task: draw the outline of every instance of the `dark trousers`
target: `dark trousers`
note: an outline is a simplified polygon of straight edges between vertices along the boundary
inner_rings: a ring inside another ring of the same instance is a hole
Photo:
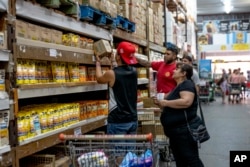
[[[176,162],[176,166],[179,167],[204,167],[203,163],[202,162],[199,157],[199,154],[198,147],[197,143],[193,141],[191,136],[186,126],[182,126],[184,127],[181,127],[169,130],[165,130],[165,134],[169,137],[170,143],[170,147],[172,151]]]

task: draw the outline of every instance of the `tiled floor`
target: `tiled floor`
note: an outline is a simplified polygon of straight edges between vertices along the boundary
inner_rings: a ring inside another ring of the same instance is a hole
[[[211,139],[201,145],[200,156],[203,162],[205,167],[229,167],[229,155],[230,151],[235,150],[245,150],[250,151],[250,99],[243,100],[240,104],[225,104],[221,104],[221,99],[216,97],[216,101],[212,102],[208,105],[206,104],[202,104],[207,127],[211,137]],[[165,163],[160,166],[164,167],[168,167],[166,163]],[[173,167],[176,165],[171,165]]]

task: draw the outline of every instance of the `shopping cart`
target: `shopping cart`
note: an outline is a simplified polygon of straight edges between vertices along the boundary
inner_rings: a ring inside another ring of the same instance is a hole
[[[229,90],[228,97],[228,102],[230,102],[234,103],[234,99],[235,100],[237,104],[238,103],[241,101],[241,96],[240,98],[241,94],[241,90],[242,92],[241,88],[241,84],[236,84],[232,83],[228,85]]]
[[[70,135],[60,134],[59,138],[63,141],[68,141],[66,145],[67,148],[72,161],[73,167],[159,167],[158,154],[158,149],[157,145],[153,143],[152,134],[132,135],[107,135],[103,134],[95,135]]]

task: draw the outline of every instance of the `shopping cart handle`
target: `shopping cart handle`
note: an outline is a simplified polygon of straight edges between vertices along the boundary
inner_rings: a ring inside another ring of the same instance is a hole
[[[143,140],[152,142],[153,141],[153,137],[152,133],[145,134],[141,134],[125,135],[113,135],[99,134],[95,134],[77,135],[66,135],[62,133],[59,135],[59,139],[62,141],[69,140]]]

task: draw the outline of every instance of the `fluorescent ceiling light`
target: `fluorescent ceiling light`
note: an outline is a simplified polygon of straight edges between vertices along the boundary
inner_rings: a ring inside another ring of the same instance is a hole
[[[231,5],[226,5],[224,6],[224,10],[228,15],[234,7]]]

